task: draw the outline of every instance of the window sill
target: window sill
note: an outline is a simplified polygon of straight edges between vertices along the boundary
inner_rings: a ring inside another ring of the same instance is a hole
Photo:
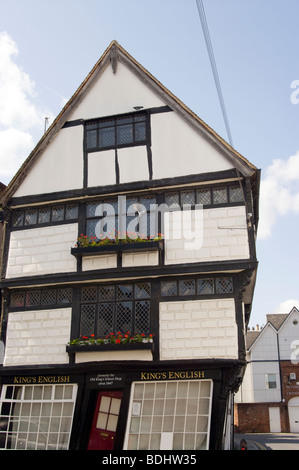
[[[90,256],[105,254],[109,253],[124,252],[149,251],[162,250],[163,246],[163,241],[148,241],[146,242],[130,243],[109,245],[82,247],[71,248],[71,254],[77,257]]]

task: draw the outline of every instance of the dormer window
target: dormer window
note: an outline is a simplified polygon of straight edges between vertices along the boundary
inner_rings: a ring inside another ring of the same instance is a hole
[[[86,123],[85,128],[85,139],[87,151],[103,150],[145,144],[147,139],[147,116],[145,112],[128,115],[125,115],[118,117],[94,120]]]

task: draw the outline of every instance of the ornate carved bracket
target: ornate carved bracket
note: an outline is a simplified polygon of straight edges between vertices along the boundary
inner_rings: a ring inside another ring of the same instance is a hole
[[[118,56],[117,49],[116,45],[113,45],[111,49],[110,56],[110,60],[112,68],[114,74],[116,74],[118,61],[119,60]]]

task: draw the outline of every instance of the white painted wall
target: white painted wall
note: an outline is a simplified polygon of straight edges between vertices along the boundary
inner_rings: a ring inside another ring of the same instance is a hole
[[[153,169],[153,177],[154,179],[187,175],[225,170],[233,168],[232,164],[225,158],[221,154],[178,115],[173,111],[168,113],[156,114],[151,116],[152,149]]]
[[[238,391],[235,395],[234,399],[235,403],[250,403],[254,401],[253,379],[252,372],[252,364],[250,361],[247,365],[245,373],[243,378],[242,383]],[[251,360],[249,358],[249,356],[247,360]]]
[[[134,112],[134,106],[142,106],[146,108],[163,106],[166,104],[156,95],[123,64],[118,62],[117,70],[116,74],[113,74],[112,67],[108,66],[98,78],[90,89],[84,100],[78,106],[69,119],[71,120],[80,119],[89,119],[131,112]]]
[[[17,197],[62,191],[74,189],[78,189],[83,187],[83,126],[78,126],[62,129],[58,132],[53,140],[47,147],[35,164],[25,179],[14,194]]]
[[[280,401],[281,397],[280,389],[279,372],[279,366],[277,362],[252,362],[253,387],[254,393],[253,402],[276,402]],[[275,374],[276,378],[277,388],[273,389],[267,388],[267,374]]]
[[[287,318],[285,322],[281,327],[279,331],[279,340],[280,356],[282,360],[291,360],[291,356],[299,346],[299,314],[298,310],[294,309],[291,313]],[[298,356],[296,359],[298,360]]]
[[[277,339],[277,335],[275,330],[272,326],[268,324],[262,331],[258,339],[252,348],[251,353],[251,361],[262,360],[278,360]]]
[[[113,360],[122,361],[152,361],[153,359],[152,352],[149,350],[131,350],[125,351],[109,351],[79,352],[75,353],[75,363],[81,363],[99,361],[103,362],[104,361],[115,361]]]
[[[101,269],[105,269],[116,268],[117,266],[117,255],[115,254],[101,254],[103,255],[91,256],[87,256],[82,258],[82,271],[96,270]]]
[[[131,147],[119,149],[117,151],[118,155],[119,173],[120,183],[124,183],[140,181],[149,181],[149,170],[147,154],[146,146],[137,146],[135,147]]]
[[[191,249],[185,244],[189,242],[186,237],[184,239],[184,230],[175,223],[178,212],[167,213],[164,218],[165,222],[165,227],[169,227],[169,238],[165,242],[165,264],[173,264],[203,262],[210,262],[241,259],[248,259],[250,256],[249,249],[248,234],[246,224],[246,214],[244,205],[236,207],[227,207],[207,209],[203,209],[202,228],[202,245],[200,249]],[[198,211],[188,211],[192,216],[193,222]],[[196,231],[196,239],[200,240],[200,235]],[[191,229],[194,230],[195,226],[194,224]],[[169,226],[167,221],[169,219]]]
[[[160,303],[160,356],[161,360],[213,358],[238,358],[238,348],[237,327],[235,319],[235,306],[234,299],[211,299],[206,300],[164,302]]]
[[[139,252],[135,251],[137,252],[131,252],[129,253],[123,252],[122,257],[122,267],[153,266],[158,265],[159,261],[159,255],[158,251],[149,251]]]
[[[77,268],[76,259],[71,253],[71,247],[77,239],[78,233],[78,223],[68,224],[45,227],[35,228],[11,232],[6,277],[9,278],[68,272],[74,272]]]
[[[115,157],[115,149],[98,152],[88,153],[88,187],[96,186],[100,186],[111,185],[116,184],[115,158]]]
[[[63,308],[61,309],[56,309],[15,312],[10,312],[8,319],[4,366],[27,365],[31,365],[68,363],[68,355],[66,352],[66,345],[69,341],[70,337],[71,318],[72,308]]]

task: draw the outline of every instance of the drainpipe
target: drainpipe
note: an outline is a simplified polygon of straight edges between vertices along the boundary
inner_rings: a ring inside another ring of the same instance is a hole
[[[278,355],[279,373],[279,377],[281,393],[281,402],[283,402],[284,401],[283,396],[282,380],[281,365],[280,355],[279,340],[279,336],[277,331],[277,349]]]

